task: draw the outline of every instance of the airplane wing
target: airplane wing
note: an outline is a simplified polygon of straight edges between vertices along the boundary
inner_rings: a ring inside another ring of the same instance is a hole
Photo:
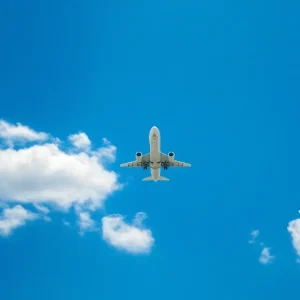
[[[149,166],[150,160],[150,154],[149,153],[142,156],[142,160],[141,162],[135,161],[125,163],[121,164],[120,163],[120,167],[142,167]]]
[[[168,155],[161,153],[161,161],[162,163],[166,163],[168,167],[191,167],[191,164],[185,162],[177,161],[178,160],[169,161]]]

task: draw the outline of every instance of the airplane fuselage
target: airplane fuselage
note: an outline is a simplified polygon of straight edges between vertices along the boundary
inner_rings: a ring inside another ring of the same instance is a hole
[[[158,181],[160,176],[161,161],[160,142],[160,133],[157,127],[155,126],[151,128],[149,136],[150,150],[150,162],[151,174],[153,178],[154,181]]]

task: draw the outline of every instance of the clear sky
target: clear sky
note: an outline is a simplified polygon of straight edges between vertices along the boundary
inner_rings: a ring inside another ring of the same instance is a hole
[[[0,298],[4,300],[29,300],[138,299],[277,300],[297,298],[299,293],[299,266],[297,252],[300,256],[300,192],[299,188],[300,152],[299,133],[300,7],[297,1],[224,0],[148,1],[0,1],[0,212]],[[171,178],[169,182],[141,182],[150,172],[139,169],[120,169],[119,164],[134,160],[136,151],[149,152],[148,133],[155,124],[160,130],[162,152],[175,151],[176,159],[191,163],[193,168],[164,170],[161,175]]]

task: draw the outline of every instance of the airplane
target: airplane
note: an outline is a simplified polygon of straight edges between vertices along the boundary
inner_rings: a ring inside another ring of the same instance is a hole
[[[163,169],[166,170],[170,167],[191,167],[191,164],[175,160],[175,152],[169,152],[168,155],[160,152],[160,144],[161,138],[159,129],[155,126],[153,126],[150,131],[149,135],[150,151],[149,153],[144,155],[140,152],[136,152],[136,160],[131,162],[120,164],[120,167],[140,167],[146,170],[149,166],[151,171],[151,176],[143,179],[143,181],[155,181],[153,182],[162,181],[169,181],[169,179],[160,175],[161,168],[165,168]]]

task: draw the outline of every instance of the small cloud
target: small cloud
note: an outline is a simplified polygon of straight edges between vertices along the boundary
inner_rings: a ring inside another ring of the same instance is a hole
[[[81,132],[83,133],[74,134],[69,136],[69,141],[77,148],[83,150],[87,150],[90,148],[91,144],[91,142],[86,133]]]
[[[79,214],[79,219],[78,223],[80,228],[80,234],[82,235],[87,231],[94,231],[95,229],[95,224],[94,220],[91,219],[90,213],[86,212],[82,212],[80,213]]]
[[[72,227],[71,226],[70,222],[69,222],[65,220],[61,221],[64,223],[62,224],[68,227]]]
[[[52,220],[49,216],[45,216],[43,217],[44,221],[49,222],[53,221]]]
[[[31,212],[25,209],[20,205],[17,205],[12,208],[8,208],[4,209],[3,213],[0,217],[0,235],[3,236],[9,236],[12,232],[14,230],[19,227],[24,226],[27,221],[31,221],[37,219],[38,215]]]
[[[260,233],[260,231],[258,230],[253,230],[250,234],[252,238],[250,239],[252,240],[248,241],[250,244],[256,243],[255,242]]]
[[[147,219],[147,214],[143,212],[138,212],[135,216],[135,218],[133,220],[133,225],[139,228],[140,228],[144,225],[142,224],[145,219]]]
[[[50,213],[50,210],[45,206],[35,203],[32,205],[39,211],[41,216],[43,217],[44,221],[49,222],[53,220],[47,215]]]
[[[298,256],[300,256],[300,218],[293,220],[289,222],[287,229],[290,234],[292,239],[292,243],[294,248],[295,249]]]
[[[106,146],[100,148],[94,152],[92,153],[97,156],[100,161],[114,162],[116,157],[116,147],[110,144],[106,144]]]
[[[18,141],[19,142],[35,142],[48,140],[49,135],[43,132],[37,132],[31,129],[27,126],[22,125],[21,123],[20,123],[15,124],[17,125],[11,124],[3,120],[0,120],[0,138],[1,138],[7,142],[10,146],[12,146],[14,142]]]
[[[102,138],[103,144],[106,145],[111,145],[111,142],[106,138]]]
[[[259,261],[263,264],[267,264],[271,263],[271,262],[275,257],[270,254],[270,248],[263,248],[260,256]]]
[[[37,210],[44,214],[48,214],[50,212],[48,208],[42,205],[38,204],[35,203],[34,206]]]
[[[107,216],[102,218],[102,231],[103,239],[109,244],[121,250],[124,250],[130,253],[138,254],[139,253],[149,253],[154,243],[154,239],[150,230],[142,228],[142,222],[146,217],[146,213],[137,213],[131,225],[124,221],[124,217],[121,215],[113,215]]]

